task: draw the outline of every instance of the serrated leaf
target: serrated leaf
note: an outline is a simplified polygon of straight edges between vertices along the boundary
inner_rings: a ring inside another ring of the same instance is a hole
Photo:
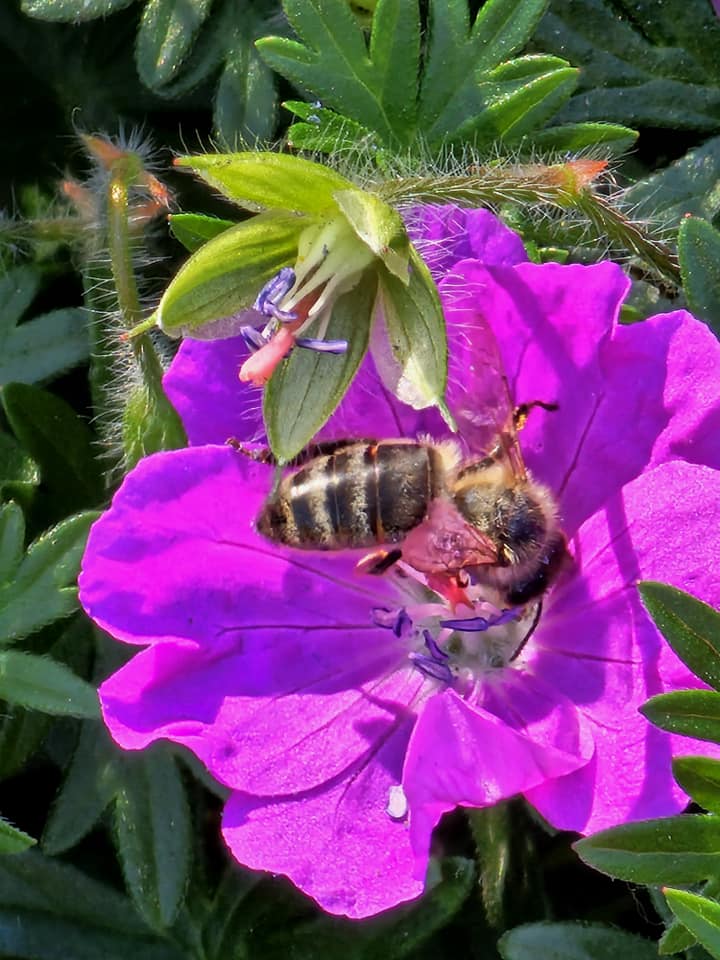
[[[7,643],[32,633],[41,627],[73,612],[77,605],[77,591],[75,583],[89,528],[98,515],[89,512],[69,518],[46,532],[31,544],[11,580],[0,585],[0,643]]]
[[[280,463],[287,463],[306,446],[335,410],[356,372],[367,350],[375,290],[372,275],[364,274],[358,286],[336,299],[326,334],[326,339],[343,339],[348,341],[348,351],[341,355],[330,355],[310,350],[296,349],[277,367],[264,391],[263,411],[268,439],[273,452]]]
[[[199,31],[210,11],[212,0],[148,0],[142,14],[136,42],[136,62],[139,74],[144,83],[152,89],[161,88],[175,78],[188,54]]]
[[[720,213],[720,137],[714,137],[659,172],[636,183],[626,191],[624,200],[635,217],[650,219],[668,227],[676,227],[687,214],[712,220]]]
[[[128,759],[115,804],[115,833],[118,852],[129,893],[138,911],[154,929],[164,929],[173,922],[185,892],[190,868],[191,838],[190,814],[180,774],[173,757],[157,749]]]
[[[693,313],[708,324],[718,338],[720,335],[720,233],[705,221],[695,217],[686,217],[681,222],[678,237],[678,248],[683,286],[689,306]]]
[[[41,275],[39,271],[29,266],[19,266],[11,269],[0,275],[0,355],[5,348],[6,340],[31,304],[40,289]]]
[[[629,128],[616,124],[600,122],[589,123],[566,124],[532,132],[531,139],[534,147],[543,150],[554,151],[560,154],[578,152],[590,147],[603,146],[609,155],[625,153],[633,146],[638,136],[637,132]]]
[[[25,832],[13,826],[7,821],[0,816],[0,855],[15,854],[23,851],[36,844],[36,840]]]
[[[564,923],[540,923],[523,925],[508,932],[499,940],[498,947],[503,960],[600,960],[617,960],[622,957],[634,960],[657,960],[657,947],[653,942],[619,929],[599,924]]]
[[[710,953],[712,957],[720,959],[720,906],[717,902],[687,891],[669,889],[664,891],[668,904],[680,921]]]
[[[22,0],[21,9],[29,16],[44,20],[64,22],[81,22],[107,16],[130,5],[134,0]]]
[[[334,192],[354,186],[347,180],[323,165],[296,156],[266,152],[204,155],[177,158],[175,165],[191,169],[230,200],[250,210],[264,209],[288,211],[313,215],[324,213],[335,208]]]
[[[720,761],[702,756],[682,756],[673,758],[673,775],[683,790],[691,796],[694,801],[707,810],[716,813],[720,813]]]
[[[559,58],[541,55],[530,55],[500,65],[490,72],[469,76],[427,133],[428,139],[433,143],[472,138],[478,142],[490,142],[502,138],[507,140],[518,139],[534,128],[544,124],[570,96],[577,83],[577,70]]]
[[[250,39],[243,38],[237,42],[228,56],[216,91],[214,103],[214,126],[217,136],[231,149],[236,149],[243,143],[251,144],[268,140],[274,132],[277,110],[277,96],[272,72],[260,57]]]
[[[547,5],[547,0],[488,0],[482,7],[470,31],[466,0],[430,3],[429,24],[425,69],[420,93],[419,126],[423,131],[450,126],[440,118],[453,109],[447,105],[463,96],[459,93],[477,73],[491,71],[527,43]]]
[[[681,690],[655,696],[642,705],[640,711],[650,722],[666,731],[713,742],[720,743],[720,694],[715,691],[699,690]]]
[[[64,665],[47,657],[18,651],[0,652],[0,698],[23,707],[54,715],[88,718],[97,717],[99,709],[97,694],[94,687],[79,677]]]
[[[52,493],[58,510],[66,514],[98,503],[103,495],[102,475],[94,454],[92,432],[65,401],[35,386],[13,383],[6,386],[2,392],[2,403],[11,428],[22,445],[39,466],[43,481]]]
[[[173,947],[156,939],[140,919],[128,899],[70,866],[45,857],[37,851],[32,850],[0,860],[0,955],[27,957],[43,960],[96,960],[126,960],[129,955],[135,960],[182,960],[182,954]]]
[[[291,214],[273,213],[259,215],[223,231],[200,247],[180,269],[163,295],[157,313],[159,326],[169,335],[178,337],[182,334],[201,335],[203,325],[229,317],[253,304],[263,284],[282,267],[295,261],[300,233],[310,223],[306,218]]]
[[[602,872],[614,877],[636,883],[655,885],[659,883],[687,884],[705,880],[717,874],[720,864],[720,820],[704,815],[687,815],[651,820],[624,825],[600,832],[576,842],[573,847],[582,860]]]
[[[641,599],[656,625],[675,652],[692,671],[709,685],[720,691],[720,614],[707,604],[671,586],[653,581],[645,581],[638,584]]]
[[[354,121],[322,106],[301,101],[284,101],[283,106],[307,122],[294,122],[288,132],[288,144],[296,149],[330,154],[357,148],[373,152],[377,161],[382,163],[383,151],[378,142],[378,138],[369,129]]]
[[[0,500],[15,500],[24,507],[29,504],[40,481],[40,474],[37,465],[10,434],[0,432]]]
[[[89,721],[82,725],[76,748],[62,786],[55,800],[42,837],[42,848],[49,856],[62,853],[76,844],[94,827],[118,789],[120,777],[118,768],[117,749],[113,747],[105,729],[101,723]]]
[[[199,214],[173,214],[168,217],[171,232],[179,242],[183,244],[190,253],[194,252],[207,242],[231,227],[235,226],[237,222]]]
[[[11,382],[36,383],[50,379],[88,359],[89,355],[89,340],[85,310],[69,308],[56,310],[42,315],[22,324],[7,334],[0,358],[0,385]]]
[[[551,0],[550,8],[538,27],[533,39],[539,48],[563,57],[582,68],[580,88],[559,116],[563,121],[576,122],[608,120],[629,125],[715,131],[720,107],[720,89],[710,84],[707,68],[691,52],[666,40],[652,44],[637,23],[634,7],[631,16],[620,16],[615,5],[598,0]],[[710,40],[717,29],[710,4],[696,5],[696,18],[690,21],[699,42],[707,44],[707,57],[715,56],[716,45]],[[689,20],[685,3],[665,2],[662,6],[677,20]]]
[[[447,379],[447,344],[445,323],[439,296],[429,271],[415,250],[411,248],[411,271],[409,284],[405,284],[386,271],[381,271],[379,295],[383,311],[383,321],[375,324],[372,335],[372,350],[374,362],[385,385],[395,393],[401,401],[419,409],[434,405],[443,406]]]

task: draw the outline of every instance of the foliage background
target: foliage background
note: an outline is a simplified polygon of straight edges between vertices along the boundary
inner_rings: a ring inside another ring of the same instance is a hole
[[[107,365],[118,338],[99,344],[87,317],[117,311],[111,268],[102,164],[79,133],[112,136],[172,188],[179,209],[223,213],[223,207],[169,165],[173,154],[281,139],[292,119],[281,101],[322,100],[322,130],[305,122],[291,133],[295,146],[352,145],[369,137],[388,166],[397,150],[426,162],[450,141],[490,158],[562,160],[577,153],[613,157],[612,203],[668,248],[657,264],[640,257],[629,228],[604,244],[569,220],[534,219],[528,207],[513,201],[503,211],[547,257],[594,258],[612,248],[627,262],[635,281],[628,321],[683,304],[720,331],[720,49],[720,24],[709,0],[492,0],[501,27],[485,68],[505,70],[462,94],[458,116],[479,119],[441,130],[435,144],[421,112],[408,120],[417,78],[406,72],[413,3],[380,4],[381,14],[399,10],[390,42],[374,48],[375,61],[398,88],[394,127],[381,129],[328,54],[345,16],[369,31],[375,4],[347,5],[340,0],[288,0],[284,8],[297,31],[322,52],[314,73],[286,42],[294,33],[280,5],[269,0],[3,0],[0,4],[0,207],[0,384],[0,698],[0,956],[28,958],[160,958],[451,957],[578,960],[615,956],[652,957],[660,950],[689,957],[720,956],[717,855],[720,838],[710,816],[670,825],[674,870],[661,858],[643,868],[660,835],[627,831],[608,845],[586,841],[582,857],[634,885],[612,881],[580,860],[566,835],[550,833],[520,801],[447,820],[441,831],[436,885],[422,901],[360,925],[327,918],[280,879],[245,872],[229,861],[216,831],[223,793],[189,756],[163,744],[139,756],[121,755],[110,743],[99,719],[93,684],[117,666],[121,652],[77,611],[74,582],[88,527],[122,473],[121,460],[181,441],[160,405],[142,407],[137,422],[155,419],[156,432],[114,434],[108,425],[139,378],[137,356]],[[650,585],[644,600],[672,643],[712,686],[718,682],[709,653],[693,657],[693,635],[720,647],[718,620],[686,599]],[[161,219],[128,242],[128,263],[144,299],[152,303],[185,255]],[[716,766],[675,771],[704,809],[720,809]],[[420,3],[423,24],[443,6],[461,23],[467,4],[452,0],[445,4]],[[77,183],[95,205],[92,216],[59,187]],[[717,707],[702,703],[703,734],[716,740]],[[542,69],[514,67],[510,57],[543,54]],[[656,706],[653,721],[679,729],[673,708]],[[664,882],[693,887],[665,901],[657,887]],[[467,42],[458,70],[486,55]],[[423,95],[430,101],[439,81],[426,75]],[[496,108],[496,98],[510,90],[513,108]],[[338,127],[329,107],[353,121]],[[317,108],[294,104],[301,120]],[[419,150],[415,134],[419,130],[432,144]],[[255,46],[255,40],[272,34],[280,39]]]

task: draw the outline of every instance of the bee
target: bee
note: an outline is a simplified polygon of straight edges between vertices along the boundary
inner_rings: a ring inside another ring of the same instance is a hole
[[[341,440],[323,445],[284,475],[265,503],[256,522],[257,530],[269,540],[303,550],[336,550],[388,546],[390,550],[375,550],[358,565],[368,573],[383,573],[400,559],[436,582],[443,579],[461,587],[469,581],[488,588],[503,607],[516,607],[541,599],[568,556],[555,500],[548,488],[532,479],[524,465],[517,436],[533,407],[555,410],[557,405],[538,400],[515,407],[491,332],[485,339],[474,335],[472,348],[483,373],[480,398],[460,397],[458,417],[462,440],[403,439]],[[462,441],[473,452],[464,457]]]

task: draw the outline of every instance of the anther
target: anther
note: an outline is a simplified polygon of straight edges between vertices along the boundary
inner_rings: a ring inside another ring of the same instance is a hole
[[[254,309],[264,316],[272,317],[282,322],[289,322],[297,319],[297,314],[290,311],[284,311],[279,308],[278,304],[292,288],[295,283],[296,276],[294,270],[290,267],[284,267],[263,286],[254,303]]]
[[[376,625],[383,628],[391,629],[394,635],[399,638],[407,636],[412,628],[412,620],[404,607],[397,610],[390,610],[386,608],[378,607],[374,607],[371,612],[372,621]]]
[[[452,684],[455,678],[449,664],[445,662],[439,662],[432,657],[414,652],[410,652],[409,657],[410,661],[424,674],[447,684]]]
[[[449,660],[449,655],[443,650],[439,646],[428,629],[423,629],[423,635],[426,646],[430,654],[432,659],[439,663]]]
[[[441,621],[440,626],[448,629],[457,630],[463,632],[483,632],[492,627],[501,625],[517,618],[517,610],[511,608],[501,611],[498,615],[486,617],[479,616],[462,619],[454,619]]]
[[[261,331],[251,326],[246,326],[240,327],[240,333],[245,343],[251,352],[255,352],[263,347],[268,342]]]
[[[322,353],[343,354],[347,352],[348,344],[348,340],[326,340],[310,338],[296,338],[296,346],[317,351]]]

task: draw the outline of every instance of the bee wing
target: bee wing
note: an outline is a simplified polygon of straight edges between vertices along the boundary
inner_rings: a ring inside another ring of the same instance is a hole
[[[451,361],[448,401],[458,424],[458,431],[470,456],[475,459],[486,456],[504,461],[517,479],[526,479],[526,473],[517,438],[517,432],[514,422],[514,403],[499,347],[493,331],[474,300],[466,311],[457,310],[457,324],[453,328],[454,349]],[[467,300],[467,291],[457,290],[457,303]],[[468,373],[472,380],[472,389],[467,389]]]
[[[490,538],[469,524],[448,500],[436,499],[431,504],[426,518],[406,536],[402,543],[402,559],[423,573],[458,571],[464,567],[495,563],[498,559],[497,548]]]

